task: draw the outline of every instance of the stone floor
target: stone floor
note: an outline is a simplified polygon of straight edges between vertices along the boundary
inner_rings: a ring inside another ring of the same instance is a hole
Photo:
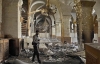
[[[49,40],[54,43],[48,43],[50,44],[44,43],[42,43],[40,47],[40,58],[42,63],[40,64],[85,64],[86,60],[85,59],[85,52],[83,51],[79,51],[81,52],[77,51],[77,48],[72,47],[74,46],[70,45],[64,46],[60,44],[59,45],[59,41],[58,43],[54,42],[56,40]],[[10,56],[6,61],[5,59],[5,63],[0,63],[1,64],[38,64],[37,60],[35,57],[35,62],[34,63],[31,61],[33,53],[32,49],[23,49],[25,50],[21,51],[19,56]],[[42,52],[44,54],[41,54],[41,50]],[[73,48],[74,48],[76,50],[73,50]]]
[[[41,64],[86,64],[82,62],[81,63],[79,58],[78,60],[78,57],[76,55],[72,57],[70,55],[66,56],[67,58],[64,57],[63,59],[62,58],[54,59],[52,57],[52,60],[48,60],[48,57],[46,56],[40,55],[40,58],[42,63]],[[28,57],[18,56],[13,56],[9,57],[5,62],[7,62],[3,64],[40,64],[37,62],[37,60],[35,57],[35,62],[33,63],[31,60],[32,57]],[[84,56],[84,51],[79,52],[76,53],[74,53],[79,55],[82,56],[80,55]],[[60,61],[62,60],[65,59],[67,60],[65,61]]]

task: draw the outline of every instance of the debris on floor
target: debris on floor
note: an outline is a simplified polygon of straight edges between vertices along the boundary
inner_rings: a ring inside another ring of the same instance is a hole
[[[42,62],[42,64],[85,64],[86,61],[85,56],[85,52],[83,51],[79,51],[78,46],[78,44],[74,43],[71,44],[67,43],[63,45],[60,44],[56,42],[52,42],[54,43],[41,43],[45,45],[46,49],[40,49],[40,58]],[[8,58],[6,63],[5,64],[8,62],[10,64],[36,64],[39,62],[32,63],[31,58],[32,60],[32,56],[34,52],[33,53],[33,49],[23,49],[22,51],[21,49],[20,55],[17,57],[12,57]]]

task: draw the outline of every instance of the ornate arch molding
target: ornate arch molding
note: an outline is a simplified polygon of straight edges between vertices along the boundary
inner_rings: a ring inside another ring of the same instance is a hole
[[[38,9],[45,5],[45,2],[43,1],[36,1],[33,3],[32,4],[30,7],[30,13],[32,11],[32,7],[33,7],[37,4],[44,4],[36,9]]]

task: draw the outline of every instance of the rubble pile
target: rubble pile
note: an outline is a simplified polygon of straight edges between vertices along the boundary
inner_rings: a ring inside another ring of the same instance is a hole
[[[70,43],[62,44],[56,42],[52,42],[54,43],[44,43],[47,48],[46,50],[40,50],[40,57],[42,57],[42,60],[43,64],[49,64],[47,63],[51,64],[49,63],[53,64],[51,63],[62,64],[67,64],[65,63],[71,64],[69,63],[74,64],[76,64],[74,63],[79,64],[84,64],[83,60],[82,62],[82,57],[78,55],[73,54],[79,51],[78,44],[77,43],[73,43],[69,44]],[[33,52],[34,51],[30,49],[26,49],[21,51],[21,56],[26,57],[32,57]]]
[[[74,55],[74,53],[79,51],[78,46],[79,45],[75,43],[69,44],[68,43],[63,45],[59,45],[59,43],[46,43],[47,48],[48,46],[48,51],[43,52],[45,53],[47,53],[45,54],[49,56],[45,58],[47,59],[44,59],[43,64],[49,63],[52,62],[50,63],[63,64],[67,64],[65,63],[71,64],[69,63],[74,64],[76,64],[74,63],[79,64],[83,64],[85,63],[81,60],[80,56],[76,55]],[[45,52],[50,52],[48,53]]]

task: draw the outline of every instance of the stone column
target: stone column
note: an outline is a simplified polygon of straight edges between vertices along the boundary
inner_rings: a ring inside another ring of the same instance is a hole
[[[63,26],[62,30],[64,31],[63,34],[64,41],[69,42],[67,43],[71,43],[70,30],[70,21],[68,20],[72,17],[69,15],[63,15]]]
[[[98,41],[100,44],[100,18],[98,21]]]
[[[81,21],[82,16],[82,12],[81,3],[80,4],[79,0],[74,0],[74,2],[76,5],[75,4],[74,8],[76,11],[76,18],[77,30],[77,38],[79,46],[79,50],[82,50],[82,19]]]
[[[0,37],[2,37],[2,32],[1,28],[2,18],[2,0],[0,0]]]
[[[52,38],[56,38],[56,34],[55,34],[55,27],[54,24],[52,24]],[[52,22],[53,23],[53,22]]]
[[[0,0],[0,24],[2,21],[2,0]]]
[[[18,5],[18,1],[20,0],[2,0],[2,7],[3,5],[2,14],[3,12],[2,19],[2,29],[5,35],[9,35],[11,37],[16,38],[20,38],[21,36],[21,30],[20,27],[21,29],[21,24],[20,20],[19,16],[20,18],[19,12],[20,14],[18,7],[19,9]],[[20,25],[20,26],[19,27],[19,25]]]
[[[54,34],[56,34],[56,38],[59,40],[61,40],[61,22],[56,22],[56,29],[55,27],[56,31],[55,29],[56,33]]]
[[[85,1],[80,1],[82,9],[82,16],[81,21],[82,19],[82,32],[83,42],[86,43],[92,43],[92,40],[94,36],[93,22],[93,18],[92,13],[93,7],[96,2],[95,1],[91,1],[83,0]]]

